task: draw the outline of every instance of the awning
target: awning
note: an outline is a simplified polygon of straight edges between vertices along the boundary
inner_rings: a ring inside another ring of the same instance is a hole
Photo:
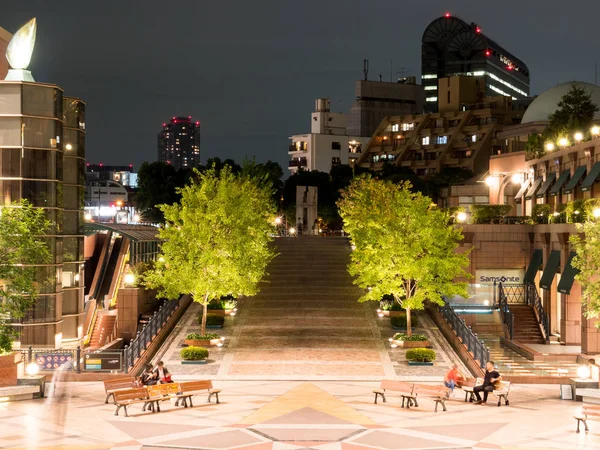
[[[586,191],[590,190],[600,175],[600,161],[597,161],[592,167],[588,175],[584,180],[581,186],[581,191]]]
[[[579,166],[575,171],[569,182],[567,184],[564,189],[564,193],[568,194],[569,193],[573,191],[583,176],[585,175],[586,171],[586,166]]]
[[[536,179],[535,180],[531,187],[527,192],[525,196],[525,199],[530,199],[534,196],[541,184],[544,178],[540,177]]]
[[[525,180],[520,189],[515,197],[515,202],[520,203],[523,196],[527,190],[528,190],[531,183],[531,179],[530,178],[526,180]]]
[[[560,265],[560,252],[555,250],[551,251],[547,262],[544,268],[539,284],[540,288],[548,290],[552,284],[554,278],[557,272]]]
[[[554,172],[550,172],[552,173],[547,174],[546,180],[545,180],[540,189],[537,193],[536,198],[540,198],[544,197],[549,188],[552,184],[556,178],[556,173]]]
[[[533,284],[535,280],[535,277],[541,265],[543,257],[543,251],[539,249],[535,249],[524,277],[524,284]]]
[[[556,196],[558,194],[569,178],[570,174],[570,170],[568,169],[561,173],[557,181],[552,187],[550,191],[550,195],[552,196]]]
[[[564,269],[557,287],[558,292],[565,294],[569,294],[573,284],[575,276],[580,272],[571,265],[572,259],[576,256],[576,252],[571,252],[565,268]]]

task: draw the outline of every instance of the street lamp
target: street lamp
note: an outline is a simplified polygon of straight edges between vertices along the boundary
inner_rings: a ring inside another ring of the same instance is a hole
[[[467,217],[466,213],[464,212],[459,212],[456,217],[458,222],[462,223],[466,221]]]
[[[497,184],[498,179],[494,176],[487,176],[485,180],[486,185],[490,186],[491,187]]]
[[[593,215],[595,219],[596,219],[600,218],[600,208],[595,208],[593,211]]]
[[[513,184],[522,184],[522,174],[518,173],[516,173],[511,176],[511,180]]]
[[[561,147],[565,147],[569,145],[569,142],[567,138],[563,137],[559,139],[559,144]]]
[[[574,138],[578,143],[582,141],[584,136],[583,135],[581,132],[577,132],[574,134]]]
[[[555,146],[553,142],[548,142],[545,147],[548,152],[552,152],[555,148]]]
[[[276,225],[280,225],[282,222],[282,218],[280,217],[276,217],[275,219],[275,223]]]
[[[296,229],[293,227],[292,226],[289,230],[289,234],[292,235],[294,235],[296,233]]]
[[[592,135],[598,137],[596,136],[600,135],[600,127],[596,125],[591,128],[591,133]]]

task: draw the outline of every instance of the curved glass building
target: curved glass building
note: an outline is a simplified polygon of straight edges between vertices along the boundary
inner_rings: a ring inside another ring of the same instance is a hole
[[[438,79],[459,75],[484,77],[485,83],[485,95],[490,97],[499,95],[510,96],[513,100],[524,99],[530,95],[530,77],[529,70],[524,62],[509,52],[483,33],[482,29],[476,23],[468,23],[449,14],[430,22],[422,36],[422,83],[425,89],[426,107],[429,112],[438,112]]]

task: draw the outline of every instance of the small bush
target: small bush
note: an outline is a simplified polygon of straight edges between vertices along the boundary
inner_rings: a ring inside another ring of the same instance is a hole
[[[393,338],[394,340],[405,341],[427,341],[428,339],[429,338],[425,335],[421,334],[414,334],[410,336],[407,335],[403,333],[396,333]]]
[[[471,215],[471,219],[474,224],[485,224],[502,223],[507,215],[511,212],[512,206],[510,205],[470,205]]]
[[[416,348],[414,349],[409,349],[406,353],[406,360],[414,362],[428,362],[435,361],[436,357],[436,353],[432,350],[424,348]]]
[[[187,341],[188,340],[205,340],[220,339],[220,335],[215,333],[211,333],[204,335],[199,334],[201,333],[191,333],[186,336]]]
[[[223,316],[208,313],[206,319],[206,325],[209,326],[219,326],[217,325],[223,326],[225,320]],[[202,325],[202,316],[201,314],[198,318],[198,323]]]
[[[188,360],[195,361],[207,359],[209,353],[207,349],[202,347],[196,347],[190,346],[181,350],[180,355],[183,360]]]
[[[224,310],[225,308],[223,306],[221,301],[219,300],[212,300],[208,305],[208,310]]]
[[[396,328],[406,328],[407,326],[407,321],[406,314],[402,314],[400,315],[391,317],[391,325]],[[411,316],[411,326],[414,327],[418,326],[418,321],[415,315],[413,313]]]

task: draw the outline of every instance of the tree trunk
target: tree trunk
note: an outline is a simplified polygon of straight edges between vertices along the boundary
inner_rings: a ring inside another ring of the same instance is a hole
[[[406,308],[406,317],[407,329],[407,333],[406,331],[407,336],[412,336],[411,314],[411,312],[410,308]]]
[[[207,297],[208,299],[208,293],[206,293],[204,297],[203,306],[203,310],[201,328],[201,335],[205,335],[206,333],[206,326],[208,306],[208,302]]]

